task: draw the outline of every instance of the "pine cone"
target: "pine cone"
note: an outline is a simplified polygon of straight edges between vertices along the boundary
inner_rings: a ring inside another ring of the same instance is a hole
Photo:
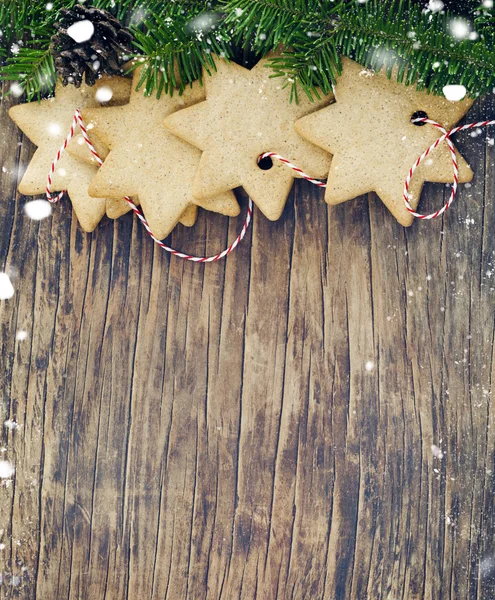
[[[131,44],[134,36],[124,26],[107,11],[77,4],[71,9],[60,9],[60,22],[55,25],[57,32],[52,38],[52,51],[57,74],[62,78],[63,85],[71,83],[80,88],[84,75],[86,84],[92,86],[101,74],[113,75],[121,72],[121,65],[128,59],[124,56],[132,52]],[[94,27],[94,33],[90,39],[78,44],[67,32],[68,28],[75,23],[84,20],[91,21]]]

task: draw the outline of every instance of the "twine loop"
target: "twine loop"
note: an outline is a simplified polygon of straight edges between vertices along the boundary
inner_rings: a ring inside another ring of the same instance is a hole
[[[430,220],[436,218],[444,213],[451,205],[456,195],[459,181],[459,169],[455,149],[452,143],[451,138],[454,134],[461,131],[484,127],[495,124],[495,120],[490,120],[472,123],[456,127],[448,131],[440,124],[426,117],[423,117],[412,120],[413,123],[428,123],[440,130],[443,135],[436,140],[427,150],[420,155],[410,169],[404,184],[403,198],[407,209],[414,217],[424,220]],[[454,174],[454,180],[452,186],[451,193],[446,203],[438,210],[429,214],[423,214],[415,212],[409,202],[409,190],[410,182],[416,169],[428,156],[428,155],[444,141],[447,142],[451,155]]]
[[[150,236],[156,244],[166,251],[179,258],[193,262],[202,263],[216,262],[229,254],[235,249],[245,236],[251,222],[253,210],[253,204],[251,198],[248,199],[248,205],[246,217],[240,232],[234,241],[223,251],[213,256],[207,257],[198,257],[175,250],[154,236],[147,221],[142,212],[127,195],[124,198],[143,225]],[[88,147],[95,158],[99,166],[102,167],[103,161],[90,141],[80,110],[76,108],[70,130],[67,136],[53,161],[47,178],[46,195],[49,202],[56,203],[64,196],[65,190],[55,196],[51,194],[52,178],[56,166],[67,147],[70,141],[74,136],[78,125]]]
[[[456,152],[450,137],[461,131],[484,127],[495,124],[495,120],[490,120],[472,123],[456,127],[448,131],[440,124],[426,117],[421,117],[411,121],[416,124],[423,123],[430,124],[443,133],[430,147],[421,154],[409,170],[404,184],[403,199],[407,210],[415,217],[422,220],[431,220],[443,214],[451,205],[456,195],[459,181],[459,170]],[[451,154],[454,176],[450,197],[441,209],[429,214],[416,213],[410,204],[409,190],[411,181],[415,171],[424,160],[444,141],[447,143]],[[125,196],[125,200],[141,222],[154,242],[163,249],[175,256],[189,261],[202,263],[215,262],[226,256],[235,249],[245,236],[252,218],[253,206],[251,198],[249,198],[246,217],[239,235],[225,250],[213,256],[207,257],[198,257],[180,252],[170,247],[154,236],[145,217],[142,212],[129,197]],[[90,141],[80,110],[76,108],[70,130],[66,138],[53,161],[47,178],[46,195],[49,202],[56,203],[64,196],[65,190],[54,196],[51,191],[52,179],[56,166],[70,141],[74,136],[78,126],[87,145],[99,165],[102,166],[103,161]],[[284,157],[274,152],[265,152],[258,157],[258,163],[265,158],[275,158],[290,168],[301,177],[320,188],[326,188],[327,184],[323,181],[311,177]]]
[[[456,127],[448,131],[439,123],[426,117],[422,117],[412,120],[412,123],[428,123],[440,130],[442,134],[415,162],[409,171],[404,184],[404,188],[403,197],[407,210],[415,217],[422,220],[430,220],[436,218],[444,213],[451,205],[456,195],[459,181],[459,170],[456,153],[451,138],[455,133],[465,130],[484,127],[495,124],[495,120],[490,120],[472,123]],[[419,166],[430,154],[436,148],[445,141],[447,144],[451,154],[454,176],[450,197],[442,208],[430,214],[422,214],[415,211],[410,204],[409,191],[410,183],[415,171]],[[260,156],[260,159],[267,158],[274,158],[286,165],[294,171],[301,177],[319,187],[325,188],[327,183],[312,178],[295,165],[283,157],[273,152],[266,152]]]

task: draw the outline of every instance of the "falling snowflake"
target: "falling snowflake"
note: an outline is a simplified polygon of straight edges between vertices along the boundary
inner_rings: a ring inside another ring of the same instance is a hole
[[[14,294],[14,288],[10,279],[9,275],[6,273],[0,273],[0,300],[4,300],[12,298]]]
[[[21,85],[17,82],[13,82],[10,86],[10,93],[15,97],[20,97],[23,93],[23,89]]]
[[[201,33],[205,34],[210,32],[216,28],[218,24],[221,19],[221,15],[219,13],[212,11],[208,11],[200,14],[193,18],[186,26],[186,31],[190,34],[196,34]]]
[[[444,4],[442,0],[429,0],[429,1],[427,9],[432,12],[439,12],[443,10],[444,8]]]
[[[432,453],[434,457],[440,460],[442,459],[444,455],[442,451],[439,447],[434,444],[431,446]]]
[[[61,131],[61,128],[59,124],[55,123],[50,123],[48,126],[48,133],[53,136],[55,136],[60,135]]]
[[[470,27],[470,23],[466,20],[461,18],[456,18],[451,20],[449,24],[449,28],[452,36],[460,40],[464,39],[468,37],[471,31]]]
[[[443,87],[443,93],[446,99],[453,102],[462,100],[466,95],[467,91],[464,85],[457,85],[453,84],[451,85],[447,85]]]
[[[1,460],[0,461],[0,478],[3,479],[9,479],[13,476],[15,472],[15,468],[9,461]]]
[[[95,98],[98,102],[102,103],[110,101],[113,95],[113,92],[111,88],[106,86],[103,86],[97,90],[95,94]]]
[[[91,39],[95,31],[93,23],[86,19],[77,22],[70,26],[67,30],[67,34],[77,43],[83,43]]]
[[[43,199],[38,199],[27,202],[24,207],[25,212],[27,216],[33,220],[39,221],[44,219],[50,216],[52,212],[52,208],[50,203]]]

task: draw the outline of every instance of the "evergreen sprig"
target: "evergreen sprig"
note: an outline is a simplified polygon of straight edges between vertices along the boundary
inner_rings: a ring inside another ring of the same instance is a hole
[[[482,14],[475,21],[483,33],[476,39],[457,40],[449,30],[454,18],[449,14],[427,11],[421,6],[402,0],[390,2],[375,0],[359,3],[354,0],[337,2],[330,0],[236,0],[227,3],[227,20],[241,32],[243,45],[252,47],[263,55],[281,45],[289,49],[271,60],[275,75],[283,77],[286,84],[291,86],[292,98],[297,97],[297,91],[301,87],[311,99],[321,91],[326,94],[331,91],[341,68],[340,55],[349,56],[370,69],[379,69],[385,65],[390,76],[394,66],[398,67],[399,80],[436,93],[441,93],[444,86],[452,83],[464,85],[472,96],[476,96],[495,86],[495,53],[494,36],[495,24],[492,17]]]
[[[169,3],[168,7],[160,13],[144,19],[142,29],[134,29],[135,45],[141,57],[132,67],[142,66],[142,72],[138,87],[144,85],[146,94],[156,93],[158,97],[163,93],[173,93],[174,89],[183,90],[185,86],[197,80],[202,81],[203,68],[209,73],[215,69],[213,54],[228,58],[233,58],[232,40],[221,14],[212,10],[205,10],[205,2],[193,2],[189,1]]]
[[[171,93],[202,77],[203,66],[209,73],[214,67],[214,54],[236,59],[240,50],[259,58],[278,49],[278,55],[270,59],[274,76],[282,77],[297,101],[297,90],[302,90],[311,98],[330,91],[341,68],[340,55],[349,56],[367,67],[377,69],[385,65],[389,73],[397,66],[400,81],[440,94],[444,85],[453,83],[465,85],[470,95],[476,96],[495,87],[495,20],[493,12],[473,0],[458,2],[462,7],[471,6],[467,17],[476,35],[458,41],[450,30],[454,14],[427,10],[427,0],[296,0],[176,0],[170,3],[159,0],[93,0],[93,5],[110,11],[133,31],[135,54],[143,68],[140,84],[147,94]],[[0,56],[5,57],[0,79],[18,81],[30,99],[54,88],[55,73],[50,50],[50,39],[61,8],[73,6],[77,0],[55,0],[51,3],[38,0],[0,0]]]

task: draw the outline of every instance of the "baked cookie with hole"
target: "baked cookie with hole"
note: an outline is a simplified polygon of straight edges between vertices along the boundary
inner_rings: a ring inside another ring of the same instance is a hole
[[[404,226],[412,225],[414,218],[406,208],[403,198],[404,182],[413,163],[442,133],[431,124],[412,124],[412,118],[420,111],[449,130],[467,113],[473,102],[470,98],[455,102],[416,89],[415,85],[408,86],[398,82],[396,69],[389,80],[385,71],[377,72],[368,70],[348,58],[342,58],[342,71],[334,88],[335,103],[297,121],[294,127],[301,136],[333,155],[328,177],[325,199],[328,204],[335,205],[372,191],[376,192],[396,219]],[[424,181],[448,183],[453,181],[452,157],[446,144],[440,144],[416,170],[409,189],[410,205],[417,209]],[[474,173],[456,150],[460,182],[470,182]]]
[[[297,174],[282,163],[274,161],[272,166],[268,160],[258,165],[258,159],[263,152],[273,151],[288,159],[312,177],[324,177],[328,173],[331,157],[322,150],[304,139],[295,131],[294,124],[298,119],[328,105],[334,99],[331,94],[313,102],[301,94],[298,103],[289,101],[289,93],[281,78],[270,78],[269,57],[260,61],[250,70],[232,62],[215,57],[216,72],[204,76],[206,100],[167,117],[164,122],[167,129],[187,142],[202,150],[201,160],[194,180],[193,193],[197,198],[206,198],[241,186],[268,219],[275,220],[280,217]]]

